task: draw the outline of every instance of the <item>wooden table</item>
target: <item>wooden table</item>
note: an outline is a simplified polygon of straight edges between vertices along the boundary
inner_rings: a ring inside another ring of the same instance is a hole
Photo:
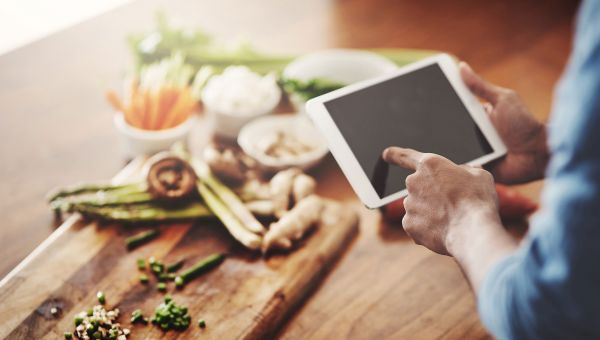
[[[153,27],[153,13],[162,7],[181,24],[201,27],[226,39],[242,35],[260,48],[275,52],[303,52],[330,47],[406,47],[444,50],[470,62],[473,67],[494,82],[517,90],[540,119],[547,119],[553,85],[559,76],[569,52],[574,12],[577,4],[572,1],[506,1],[486,2],[463,0],[450,2],[381,0],[362,1],[288,0],[222,1],[160,0],[140,0],[0,57],[0,153],[3,159],[0,169],[0,210],[4,218],[0,232],[0,277],[4,276],[57,226],[43,196],[50,188],[76,182],[108,178],[122,166],[116,131],[112,127],[111,112],[102,95],[107,88],[119,88],[122,75],[132,63],[124,40],[125,34]],[[450,258],[435,255],[413,244],[399,226],[389,226],[381,222],[378,213],[362,209],[361,233],[346,255],[320,287],[280,332],[283,338],[484,338],[488,336],[478,320],[473,297],[458,267]],[[316,171],[323,195],[356,203],[356,198],[331,158]],[[537,200],[541,183],[518,187],[526,194]]]

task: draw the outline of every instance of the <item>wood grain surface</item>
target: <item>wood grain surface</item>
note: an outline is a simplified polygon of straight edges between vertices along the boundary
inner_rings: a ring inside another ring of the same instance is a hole
[[[358,217],[353,208],[328,200],[326,204],[323,221],[290,253],[279,253],[264,258],[245,249],[235,241],[215,219],[158,226],[161,234],[157,239],[132,251],[126,251],[124,238],[142,230],[148,230],[148,226],[105,224],[85,220],[73,215],[41,246],[14,271],[0,282],[0,320],[0,338],[13,339],[59,339],[65,331],[74,331],[73,318],[79,313],[97,304],[96,292],[101,291],[106,295],[108,308],[118,307],[122,313],[119,322],[132,331],[130,339],[155,339],[200,337],[210,339],[264,339],[272,336],[300,303],[314,290],[356,235],[358,230]],[[158,327],[133,325],[129,321],[131,312],[139,308],[149,317],[162,301],[165,294],[157,291],[154,278],[149,284],[140,284],[136,259],[154,257],[166,264],[185,259],[184,269],[215,252],[227,254],[227,258],[219,267],[187,284],[183,289],[175,289],[173,283],[168,284],[169,293],[177,303],[187,306],[193,322],[185,332],[163,332]],[[203,329],[196,326],[199,319],[205,319],[209,327]],[[129,165],[119,177],[128,172],[140,162]],[[51,315],[51,308],[58,308],[59,314]]]
[[[536,1],[532,0],[485,1],[459,0],[450,2],[390,0],[265,0],[245,1],[140,0],[0,57],[0,154],[3,158],[0,168],[0,211],[4,219],[0,231],[0,276],[5,275],[57,227],[44,201],[44,194],[53,187],[111,177],[123,165],[116,132],[112,126],[110,110],[102,95],[107,88],[119,89],[121,77],[131,65],[131,58],[124,43],[126,33],[152,28],[155,10],[163,9],[181,24],[201,27],[224,38],[244,37],[264,49],[279,52],[304,52],[331,47],[376,48],[381,47],[401,47],[445,50],[465,60],[491,81],[516,90],[539,119],[547,120],[551,107],[553,88],[566,62],[570,47],[574,13],[578,2],[569,0]],[[473,296],[459,269],[451,259],[435,255],[413,244],[399,227],[383,224],[377,212],[361,209],[361,235],[316,292],[290,320],[278,336],[285,338],[353,338],[450,339],[487,338],[487,333],[478,321]],[[328,159],[316,172],[324,196],[359,204],[333,160]],[[542,182],[516,187],[523,193],[537,201]],[[192,137],[192,148],[207,137],[200,126]]]

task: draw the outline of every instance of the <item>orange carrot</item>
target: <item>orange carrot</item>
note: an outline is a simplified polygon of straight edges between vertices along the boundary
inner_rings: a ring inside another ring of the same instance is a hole
[[[166,93],[161,104],[159,116],[159,129],[165,129],[165,121],[169,116],[171,111],[178,99],[180,94],[180,90],[170,86],[166,86]]]
[[[175,126],[177,122],[181,120],[179,117],[180,116],[188,117],[190,113],[189,108],[190,108],[190,104],[193,100],[189,88],[184,88],[180,94],[176,102],[166,118],[164,123],[163,128],[167,129]]]
[[[160,129],[160,126],[157,125],[158,116],[158,112],[160,105],[161,98],[164,94],[164,89],[165,88],[161,87],[152,93],[148,90],[150,98],[150,108],[148,109],[149,117],[149,125],[150,129],[155,130]]]
[[[106,94],[107,99],[112,106],[116,110],[124,113],[126,110],[125,106],[123,103],[114,91],[108,91]]]

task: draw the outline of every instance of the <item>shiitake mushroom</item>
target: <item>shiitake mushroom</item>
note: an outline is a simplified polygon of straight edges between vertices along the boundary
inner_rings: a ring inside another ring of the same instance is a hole
[[[194,190],[196,186],[196,175],[193,169],[188,162],[183,159],[168,152],[164,152],[156,155],[149,159],[148,164],[150,164],[146,171],[146,179],[148,186],[148,191],[155,197],[167,201],[175,201],[189,196]]]

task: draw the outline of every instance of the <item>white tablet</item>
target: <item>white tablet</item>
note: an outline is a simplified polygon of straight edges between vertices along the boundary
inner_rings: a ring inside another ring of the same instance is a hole
[[[505,154],[506,149],[479,101],[471,94],[462,81],[455,61],[447,54],[440,54],[403,67],[388,75],[354,84],[312,99],[305,104],[307,112],[326,139],[331,152],[359,198],[368,208],[377,208],[406,195],[405,180],[411,171],[385,163],[381,156],[384,149],[390,146],[398,146],[441,155],[458,164],[481,165]]]

